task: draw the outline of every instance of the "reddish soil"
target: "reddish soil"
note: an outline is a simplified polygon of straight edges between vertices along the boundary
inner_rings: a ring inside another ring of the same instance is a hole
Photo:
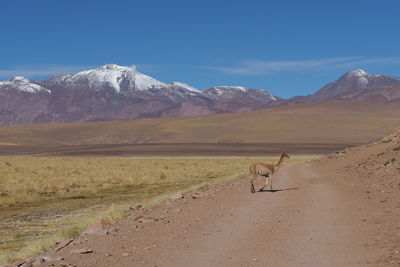
[[[283,165],[274,178],[274,191],[261,191],[251,194],[249,180],[246,173],[236,180],[201,191],[185,193],[182,199],[168,201],[148,209],[137,208],[130,217],[111,226],[108,234],[97,234],[85,235],[55,253],[44,253],[53,258],[61,257],[65,259],[43,262],[45,266],[137,266],[398,266],[400,262],[400,191],[400,151],[393,149],[400,146],[400,131],[385,140],[393,140],[388,143],[376,143],[346,150],[342,153],[330,155],[309,163],[296,165]],[[78,249],[93,250],[90,254],[79,254],[70,252]],[[259,178],[255,189],[262,187],[264,180]]]

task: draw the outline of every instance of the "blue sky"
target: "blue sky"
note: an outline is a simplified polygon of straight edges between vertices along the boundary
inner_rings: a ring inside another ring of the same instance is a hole
[[[14,0],[2,2],[0,12],[0,80],[8,79],[14,75],[23,75],[33,79],[40,79],[57,73],[74,72],[111,63],[122,65],[137,64],[138,70],[164,82],[181,81],[200,89],[218,85],[238,85],[264,89],[283,97],[313,93],[327,83],[335,80],[348,70],[361,68],[371,73],[382,73],[400,77],[400,20],[398,15],[400,11],[400,0],[366,1],[284,1],[207,1],[144,0],[138,1],[74,1]]]

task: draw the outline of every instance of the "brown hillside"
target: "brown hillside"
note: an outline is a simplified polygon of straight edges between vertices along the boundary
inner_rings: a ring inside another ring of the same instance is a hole
[[[44,145],[50,146],[71,145],[106,144],[153,143],[327,143],[356,144],[374,141],[388,134],[400,125],[400,104],[378,104],[340,101],[330,102],[305,103],[252,112],[178,118],[145,119],[141,120],[86,123],[58,124],[28,125],[0,127],[0,146],[10,147],[14,144],[27,146]]]

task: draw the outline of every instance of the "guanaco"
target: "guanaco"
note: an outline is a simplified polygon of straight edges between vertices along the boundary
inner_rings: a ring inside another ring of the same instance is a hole
[[[266,184],[265,185],[261,190],[265,188],[268,184],[268,183],[270,179],[270,190],[272,190],[272,176],[275,175],[285,158],[290,158],[288,154],[285,153],[287,152],[283,152],[279,160],[276,164],[264,163],[255,163],[250,165],[249,169],[252,176],[251,179],[251,193],[255,193],[254,185],[253,182],[255,178],[259,175],[264,176],[266,180]]]

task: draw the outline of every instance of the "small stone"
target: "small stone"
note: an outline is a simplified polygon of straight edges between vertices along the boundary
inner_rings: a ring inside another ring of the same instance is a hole
[[[26,259],[25,258],[25,263],[21,266],[33,266],[33,262],[37,259],[34,257],[30,257]]]
[[[112,232],[116,232],[120,229],[115,225],[111,227],[110,227],[109,231]]]
[[[206,197],[206,195],[202,193],[196,191],[192,196],[193,199],[197,199],[201,198]]]
[[[138,220],[140,223],[147,223],[154,222],[155,220],[155,218],[147,217],[143,217]]]
[[[169,199],[172,200],[178,200],[184,198],[184,196],[182,192],[180,192],[175,194]]]
[[[122,253],[122,256],[125,257],[131,256],[130,255],[130,253]]]
[[[25,263],[25,260],[17,260],[13,262],[12,261],[11,266],[19,266]]]
[[[42,257],[37,257],[39,258],[36,258],[34,262],[33,261],[32,266],[41,266],[44,262],[44,261]]]
[[[70,244],[70,243],[74,240],[71,239],[67,240],[57,241],[54,246],[51,252],[54,253],[60,250]]]
[[[80,238],[82,238],[89,235],[104,235],[108,234],[108,230],[104,229],[105,226],[108,225],[106,219],[104,222],[100,221],[99,221],[92,225],[87,228],[80,236]]]
[[[86,254],[93,253],[93,251],[95,250],[82,248],[80,249],[71,250],[70,253],[82,254]]]
[[[60,261],[65,259],[62,257],[54,258],[46,256],[43,256],[42,258],[44,262],[55,261]]]

